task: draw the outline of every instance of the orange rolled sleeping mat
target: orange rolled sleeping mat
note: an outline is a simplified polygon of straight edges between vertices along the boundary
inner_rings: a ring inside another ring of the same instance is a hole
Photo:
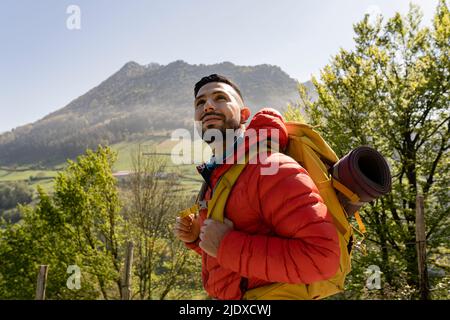
[[[372,148],[367,146],[361,146],[354,149],[336,163],[330,170],[332,177],[342,183],[359,196],[359,202],[352,202],[342,195],[338,196],[346,211],[350,215],[358,211],[361,206],[390,192],[391,188],[391,175],[389,167],[384,157],[379,152]]]

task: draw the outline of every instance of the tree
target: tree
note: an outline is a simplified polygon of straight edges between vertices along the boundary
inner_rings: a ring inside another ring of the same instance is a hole
[[[119,298],[121,293],[121,270],[123,251],[124,222],[120,214],[121,208],[115,179],[112,174],[111,168],[116,156],[109,148],[99,147],[96,152],[87,150],[85,155],[78,157],[77,162],[69,161],[68,167],[56,177],[54,196],[49,196],[40,188],[37,207],[26,206],[20,207],[24,218],[18,225],[4,222],[0,228],[0,298],[31,299],[34,295],[37,271],[40,264],[49,264],[47,288],[48,299],[87,298]],[[68,277],[67,270],[69,265],[76,265],[81,269],[82,281],[80,290],[69,290],[66,284]]]
[[[177,176],[166,172],[167,168],[164,160],[160,157],[153,157],[143,156],[140,147],[132,155],[133,171],[129,179],[125,194],[126,202],[125,216],[129,224],[129,233],[135,244],[135,274],[138,280],[136,296],[142,299],[164,299],[168,297],[176,298],[192,296],[192,292],[185,292],[189,290],[198,290],[201,281],[198,277],[200,266],[200,259],[196,259],[195,254],[186,250],[181,242],[174,238],[172,231],[172,226],[177,212],[188,206],[188,197],[183,195],[177,182]]]
[[[120,214],[121,206],[115,179],[112,174],[112,166],[116,159],[116,154],[109,148],[98,147],[97,153],[87,150],[85,157],[78,157],[77,164],[69,160],[69,166],[64,174],[59,174],[56,180],[54,203],[66,216],[67,221],[72,227],[74,239],[78,245],[84,260],[88,266],[87,271],[96,277],[104,299],[108,299],[111,291],[111,297],[120,297],[122,284],[120,272],[122,263],[124,241],[123,236],[124,222]],[[115,288],[109,286],[111,282],[115,283]]]
[[[27,204],[32,201],[33,193],[31,189],[27,185],[25,182],[17,182],[13,183],[5,184],[0,184],[0,210],[6,210],[11,209],[15,207],[19,204]]]
[[[438,5],[431,28],[421,27],[421,14],[417,6],[411,6],[408,14],[404,18],[398,13],[384,24],[382,16],[374,23],[369,22],[369,15],[354,25],[355,37],[355,48],[350,51],[342,49],[322,71],[320,81],[313,77],[313,82],[318,94],[317,101],[310,101],[305,87],[299,87],[301,102],[297,106],[304,109],[311,124],[315,125],[340,157],[358,145],[370,145],[378,150],[388,159],[393,175],[393,190],[389,195],[374,202],[364,209],[363,218],[368,227],[371,249],[380,254],[373,257],[372,263],[379,264],[388,284],[393,288],[406,285],[417,287],[417,266],[415,240],[415,198],[418,193],[424,194],[428,247],[432,249],[442,243],[448,245],[450,214],[448,183],[450,164],[449,152],[450,146],[450,110],[449,106],[450,76],[450,18],[448,6],[445,0],[441,0]]]

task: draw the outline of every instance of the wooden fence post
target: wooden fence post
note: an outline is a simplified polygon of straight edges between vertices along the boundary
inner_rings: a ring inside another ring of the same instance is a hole
[[[424,200],[423,195],[417,194],[416,199],[416,243],[418,263],[419,278],[420,288],[420,295],[422,300],[429,300],[429,293],[428,275],[426,259],[426,235],[425,230],[424,207]]]
[[[35,300],[45,300],[45,296],[46,284],[47,279],[48,265],[41,265],[40,267],[38,276],[37,281],[36,293]]]
[[[126,253],[125,268],[125,273],[124,282],[122,288],[122,300],[130,300],[132,295],[131,285],[132,281],[131,282],[132,276],[133,252],[134,247],[133,242],[129,241],[127,247]]]

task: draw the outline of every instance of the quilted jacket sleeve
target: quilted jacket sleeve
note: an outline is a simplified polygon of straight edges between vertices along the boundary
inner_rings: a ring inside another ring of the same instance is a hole
[[[339,260],[340,254],[337,231],[313,181],[302,167],[292,159],[284,155],[278,153],[272,155],[268,158],[269,162],[275,161],[279,163],[279,172],[274,175],[261,175],[260,165],[255,165],[248,170],[254,170],[251,181],[248,181],[248,198],[256,210],[261,213],[261,218],[273,231],[274,236],[258,235],[253,235],[234,230],[228,233],[221,242],[218,254],[218,261],[222,266],[238,273],[244,277],[254,277],[273,282],[298,283],[310,283],[333,277],[339,266]]]
[[[193,250],[199,254],[202,255],[202,250],[199,246],[200,238],[197,239],[197,240],[191,243],[186,243],[185,241],[185,246],[190,249]]]

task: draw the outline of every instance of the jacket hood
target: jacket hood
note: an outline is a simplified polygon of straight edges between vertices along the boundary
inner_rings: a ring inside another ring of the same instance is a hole
[[[274,131],[278,131],[280,151],[286,148],[288,141],[288,132],[284,122],[284,120],[280,112],[272,108],[263,108],[255,114],[248,126],[246,130],[254,129],[257,133],[259,141],[260,129],[266,129],[268,138],[273,136],[275,134]]]

